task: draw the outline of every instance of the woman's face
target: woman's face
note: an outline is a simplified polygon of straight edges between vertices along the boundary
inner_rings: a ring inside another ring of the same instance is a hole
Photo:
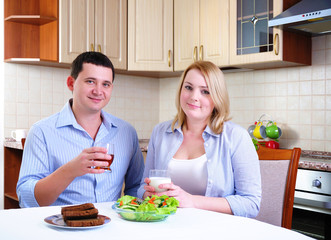
[[[180,97],[180,103],[181,107],[186,115],[188,121],[197,122],[202,122],[206,124],[214,108],[214,104],[211,98],[208,87],[204,78],[201,72],[197,69],[190,69],[187,73],[182,86]]]

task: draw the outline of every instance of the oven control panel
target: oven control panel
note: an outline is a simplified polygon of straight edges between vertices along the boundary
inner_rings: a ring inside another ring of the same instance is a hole
[[[299,191],[306,191],[316,193],[327,194],[328,196],[331,192],[331,172],[320,171],[303,169],[298,169],[296,184],[296,185],[295,189]]]

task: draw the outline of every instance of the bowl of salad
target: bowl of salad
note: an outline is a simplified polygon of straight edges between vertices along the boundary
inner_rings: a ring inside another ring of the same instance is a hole
[[[177,206],[179,206],[178,200],[173,197],[169,197],[165,195],[159,196],[154,195],[150,197],[145,198],[145,200],[137,199],[136,197],[125,195],[117,200],[117,202],[113,204],[112,208],[124,219],[129,221],[150,222],[163,221],[169,216],[173,214],[177,211]]]

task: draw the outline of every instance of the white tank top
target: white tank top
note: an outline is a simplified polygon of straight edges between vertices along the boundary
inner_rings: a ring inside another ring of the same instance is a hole
[[[169,163],[168,168],[170,173],[171,181],[176,185],[180,186],[184,190],[189,193],[195,195],[205,195],[207,184],[207,164],[206,166],[207,158],[206,154],[194,159],[184,160],[176,159],[172,158]]]

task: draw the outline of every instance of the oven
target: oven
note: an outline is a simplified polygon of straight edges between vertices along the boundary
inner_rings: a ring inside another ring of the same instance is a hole
[[[315,158],[300,158],[299,167],[297,175],[293,210],[292,229],[316,239],[331,240],[331,156],[324,156],[315,156]]]

